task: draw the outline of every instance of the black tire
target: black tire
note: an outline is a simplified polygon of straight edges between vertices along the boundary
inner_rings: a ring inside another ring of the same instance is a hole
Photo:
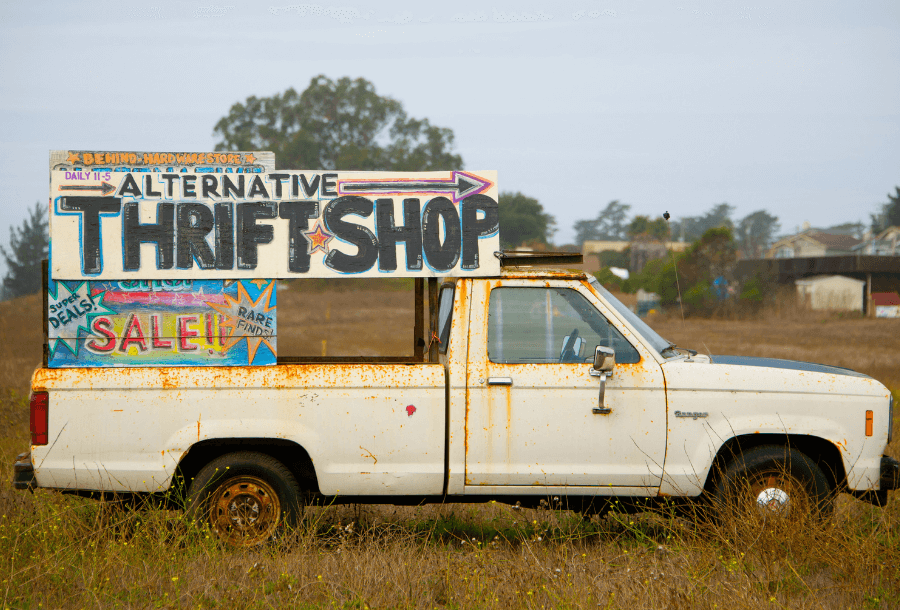
[[[829,518],[833,510],[834,495],[831,484],[819,466],[805,454],[791,447],[774,445],[764,445],[749,450],[731,460],[726,466],[716,485],[713,497],[715,508],[722,520],[738,520],[746,522],[762,519],[767,520],[774,517],[794,526],[804,522],[821,523]]]
[[[261,452],[242,451],[220,456],[203,467],[190,484],[187,497],[187,516],[200,524],[207,525],[225,543],[231,546],[256,546],[281,537],[286,530],[295,526],[302,512],[301,495],[295,477],[281,462]]]

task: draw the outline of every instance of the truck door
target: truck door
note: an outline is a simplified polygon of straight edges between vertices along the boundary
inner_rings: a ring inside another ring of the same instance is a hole
[[[514,488],[541,486],[574,488],[604,486],[606,491],[596,489],[590,493],[623,493],[615,488],[628,487],[634,495],[654,494],[660,483],[665,455],[666,429],[666,406],[663,373],[654,357],[585,284],[570,280],[509,279],[502,282],[473,282],[473,303],[485,303],[485,308],[473,307],[470,326],[466,427],[466,493],[503,493],[501,485],[512,494]],[[591,375],[595,345],[615,348],[617,364],[611,378],[606,382],[603,414],[598,409],[601,378]]]

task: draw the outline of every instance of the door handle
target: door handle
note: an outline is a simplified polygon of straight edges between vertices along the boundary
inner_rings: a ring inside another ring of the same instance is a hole
[[[605,388],[608,375],[604,370],[597,375],[600,379],[599,394],[598,406],[593,408],[592,409],[592,413],[606,415],[611,413],[612,409],[605,406],[604,402],[605,396]],[[592,376],[594,372],[592,371]]]
[[[512,378],[508,377],[488,377],[487,383],[488,385],[511,386],[513,382]]]

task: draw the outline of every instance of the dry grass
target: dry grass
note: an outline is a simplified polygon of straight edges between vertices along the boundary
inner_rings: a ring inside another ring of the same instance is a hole
[[[443,608],[843,608],[894,608],[900,606],[900,503],[895,492],[886,508],[876,509],[844,496],[840,498],[834,519],[820,530],[758,532],[734,522],[718,526],[690,521],[663,513],[617,514],[587,522],[566,511],[518,509],[500,504],[419,507],[341,506],[308,509],[300,529],[278,545],[251,551],[225,550],[175,512],[147,507],[136,509],[38,490],[32,494],[13,491],[10,482],[13,456],[28,447],[26,391],[31,370],[40,360],[40,306],[35,297],[0,304],[0,383],[0,450],[0,592],[2,607],[25,608],[143,607],[188,608],[234,607]],[[854,367],[900,389],[900,372],[890,364],[900,360],[900,326],[893,320],[787,319],[783,316],[761,321],[659,320],[653,323],[664,336],[701,351],[794,358]],[[412,333],[407,328],[413,303],[406,293],[299,294],[280,292],[280,352],[318,355],[322,338],[345,353],[364,353],[376,345],[393,353],[411,352]],[[889,449],[899,456],[900,440]]]

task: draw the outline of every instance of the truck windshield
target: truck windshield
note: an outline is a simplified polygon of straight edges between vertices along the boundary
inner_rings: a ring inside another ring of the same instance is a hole
[[[662,337],[648,325],[638,316],[624,305],[607,290],[600,283],[596,278],[589,274],[587,274],[588,280],[591,285],[607,302],[618,313],[641,334],[644,339],[657,351],[661,353],[675,345]]]

